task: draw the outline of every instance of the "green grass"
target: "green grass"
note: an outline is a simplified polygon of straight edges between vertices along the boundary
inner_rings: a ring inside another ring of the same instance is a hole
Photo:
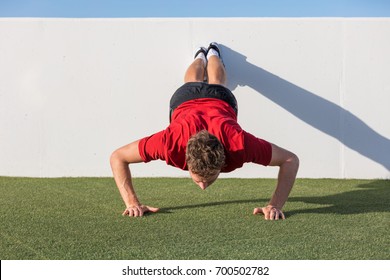
[[[0,177],[0,259],[279,259],[390,259],[390,182],[385,180],[360,180],[298,179],[284,210],[288,219],[281,221],[265,221],[262,216],[251,215],[253,208],[264,205],[270,197],[276,180],[266,179],[220,179],[204,192],[193,184],[190,179],[154,178],[141,178],[133,180],[142,203],[162,208],[159,213],[135,219],[121,216],[124,206],[112,178],[66,178],[44,179]]]

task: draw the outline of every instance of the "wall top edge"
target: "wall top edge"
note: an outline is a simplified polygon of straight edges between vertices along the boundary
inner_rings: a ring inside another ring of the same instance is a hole
[[[194,18],[188,17],[184,18],[174,17],[161,17],[139,18],[79,18],[57,17],[0,17],[0,22],[5,21],[30,21],[76,21],[141,21],[139,22],[148,21],[146,22],[155,21],[174,21],[172,22],[179,21],[235,21],[325,21],[323,22],[332,21],[370,21],[374,22],[381,21],[390,21],[390,17],[192,17]]]

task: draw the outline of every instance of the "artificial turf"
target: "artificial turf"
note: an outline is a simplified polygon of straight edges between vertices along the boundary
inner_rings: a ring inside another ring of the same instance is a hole
[[[265,221],[262,216],[252,214],[253,208],[263,206],[270,199],[276,180],[268,179],[220,179],[204,192],[188,178],[135,178],[134,182],[139,197],[144,204],[161,208],[159,213],[147,215],[141,218],[121,217],[124,206],[112,178],[24,178],[0,177],[0,259],[139,259],[275,259],[279,260],[354,259],[390,259],[390,180],[380,180],[298,179],[284,210],[287,219],[283,221]]]

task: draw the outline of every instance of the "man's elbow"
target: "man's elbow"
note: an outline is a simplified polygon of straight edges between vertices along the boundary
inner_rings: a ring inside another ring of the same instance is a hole
[[[110,159],[110,164],[112,168],[113,168],[119,164],[122,164],[123,162],[123,158],[122,160],[121,154],[119,150],[116,150],[111,154]]]
[[[291,154],[286,160],[285,163],[287,163],[290,167],[290,168],[296,172],[298,171],[300,162],[298,156],[296,154],[292,153]]]

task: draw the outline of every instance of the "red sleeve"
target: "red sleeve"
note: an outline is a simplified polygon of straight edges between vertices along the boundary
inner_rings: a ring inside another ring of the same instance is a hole
[[[245,155],[245,162],[251,162],[259,164],[266,166],[270,163],[272,155],[272,147],[270,143],[265,140],[256,137],[249,133],[245,132],[244,133]]]
[[[158,160],[156,159],[165,160],[165,154],[164,150],[165,144],[165,132],[164,130],[144,138],[140,140],[138,145],[139,151],[140,154],[144,162],[148,162],[152,160]]]

